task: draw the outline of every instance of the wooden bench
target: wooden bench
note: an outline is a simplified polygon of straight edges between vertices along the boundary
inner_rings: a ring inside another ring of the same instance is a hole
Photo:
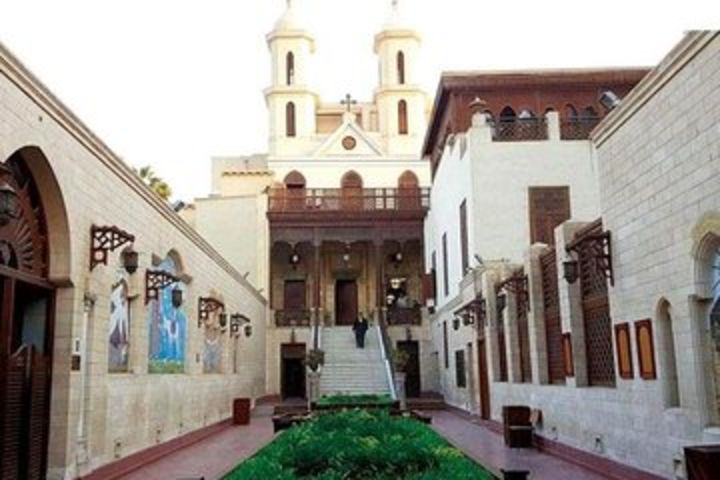
[[[534,410],[527,406],[503,406],[503,427],[505,446],[512,448],[531,448],[532,444],[534,427],[542,421],[542,411],[535,409]]]

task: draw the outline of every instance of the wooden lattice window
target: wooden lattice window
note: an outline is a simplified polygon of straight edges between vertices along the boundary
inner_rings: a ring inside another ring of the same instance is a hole
[[[620,324],[615,325],[615,330],[616,346],[618,362],[618,372],[620,377],[626,379],[633,379],[633,373],[632,354],[631,350],[630,329],[627,323]]]
[[[570,196],[569,187],[565,186],[559,187],[529,187],[529,207],[531,243],[543,243],[549,245],[554,245],[554,231],[556,227],[571,218]]]
[[[594,386],[615,386],[615,373],[614,356],[612,340],[612,323],[610,315],[608,295],[608,284],[606,273],[598,259],[597,239],[603,233],[601,221],[596,221],[580,232],[576,240],[579,240],[576,248],[579,258],[583,318],[585,333],[585,344],[589,385]]]
[[[465,350],[457,350],[455,353],[456,380],[457,388],[466,388],[467,385],[465,359]]]
[[[515,295],[516,309],[518,332],[518,336],[521,382],[532,382],[532,373],[530,349],[530,340],[528,318],[528,311],[527,290],[523,288],[516,288]],[[519,281],[526,285],[527,278],[521,271],[520,275],[523,280]]]
[[[644,380],[655,380],[657,377],[656,370],[654,346],[652,327],[652,323],[650,319],[635,322],[639,374]]]
[[[544,314],[546,338],[548,365],[548,376],[550,383],[565,383],[565,373],[562,349],[562,333],[558,284],[557,258],[556,251],[552,249],[540,257],[543,297]]]

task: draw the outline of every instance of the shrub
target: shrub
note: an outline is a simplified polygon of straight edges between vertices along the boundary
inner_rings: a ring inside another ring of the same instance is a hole
[[[420,422],[405,418],[391,417],[387,411],[373,411],[354,410],[341,413],[322,415],[307,423],[291,428],[227,476],[225,480],[347,480],[373,479],[378,480],[489,480],[495,478],[450,445],[437,433]]]
[[[317,405],[322,406],[334,406],[338,405],[349,406],[391,406],[393,403],[392,397],[386,393],[382,395],[342,395],[324,396],[317,401]]]

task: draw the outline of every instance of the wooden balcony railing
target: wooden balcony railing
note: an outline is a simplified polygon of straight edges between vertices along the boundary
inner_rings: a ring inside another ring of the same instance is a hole
[[[281,212],[425,212],[429,207],[429,189],[425,188],[393,189],[309,189],[275,188],[270,190],[269,199],[269,211],[274,213]]]
[[[528,118],[526,119],[500,120],[494,124],[494,129],[493,140],[501,142],[544,140],[548,139],[548,133],[547,122],[545,118]]]
[[[561,120],[561,140],[585,140],[589,138],[591,132],[599,123],[601,119],[599,118],[594,117],[590,118],[584,118]]]
[[[386,313],[387,324],[390,326],[404,326],[421,325],[422,321],[422,313],[420,305],[413,307],[389,307]]]
[[[279,310],[275,311],[275,322],[277,327],[303,327],[310,326],[311,322],[311,314],[310,310],[304,309],[294,309],[292,310]]]

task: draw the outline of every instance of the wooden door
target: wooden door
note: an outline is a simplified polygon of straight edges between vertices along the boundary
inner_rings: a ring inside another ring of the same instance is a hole
[[[480,404],[480,415],[482,419],[489,420],[490,418],[490,393],[488,369],[487,356],[487,348],[485,338],[478,340],[478,374],[479,382]]]
[[[408,362],[406,366],[406,394],[408,398],[419,398],[421,393],[421,380],[419,354],[419,346],[417,341],[401,341],[397,343],[398,350],[407,353],[408,357]]]
[[[336,324],[345,326],[352,325],[358,317],[358,293],[357,282],[354,280],[338,280],[336,284],[336,297],[335,301],[336,315]]]
[[[281,395],[283,400],[289,398],[306,398],[306,375],[304,362],[306,351],[305,344],[283,344],[281,347]]]

